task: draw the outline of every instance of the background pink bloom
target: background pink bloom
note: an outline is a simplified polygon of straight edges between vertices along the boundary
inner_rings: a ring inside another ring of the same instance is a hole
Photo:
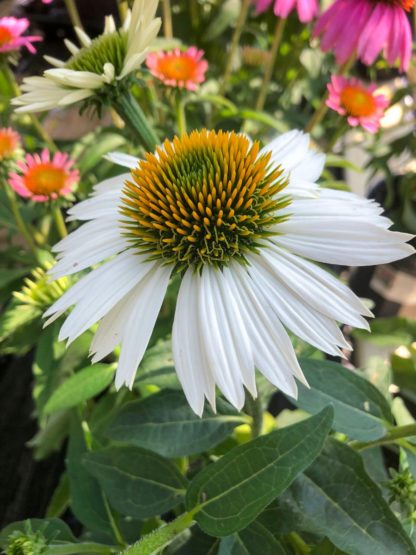
[[[0,128],[0,160],[6,159],[12,157],[15,152],[20,146],[20,135],[10,127],[8,128]]]
[[[385,111],[389,104],[388,98],[381,94],[373,94],[378,86],[374,84],[367,86],[357,78],[345,78],[341,76],[332,76],[330,85],[328,84],[329,97],[326,104],[341,115],[346,116],[349,124],[354,127],[359,125],[371,133],[375,133],[380,127],[380,122],[384,115]]]
[[[146,63],[152,74],[166,85],[172,87],[183,88],[193,91],[197,89],[198,84],[202,83],[205,79],[205,74],[208,68],[208,62],[202,59],[205,51],[199,50],[195,47],[191,47],[186,50],[182,51],[178,48],[168,52],[157,52],[151,53],[147,56]]]
[[[0,19],[0,53],[15,51],[19,50],[23,46],[27,48],[29,52],[34,53],[37,51],[31,43],[43,40],[41,36],[22,36],[23,34],[28,28],[30,24],[29,20],[25,18],[4,17]]]
[[[254,0],[257,13],[261,13],[265,11],[274,3],[274,8],[273,8],[275,15],[286,19],[292,11],[296,9],[301,22],[305,23],[311,21],[316,15],[318,11],[318,0]]]
[[[343,64],[356,52],[357,58],[367,65],[371,65],[382,50],[390,66],[400,59],[400,70],[407,70],[409,65],[412,47],[412,37],[411,28],[405,10],[411,9],[415,0],[396,0],[390,3],[384,0],[336,0],[330,7],[319,19],[314,31],[314,36],[322,35],[321,48],[325,51],[334,51],[338,65]]]
[[[21,196],[37,202],[43,202],[56,199],[61,196],[65,196],[71,192],[74,186],[79,180],[79,174],[78,170],[71,170],[74,163],[66,153],[56,152],[52,158],[48,150],[44,149],[41,154],[26,154],[25,161],[18,162],[18,166],[22,174],[12,173],[9,177],[9,182],[13,189]]]

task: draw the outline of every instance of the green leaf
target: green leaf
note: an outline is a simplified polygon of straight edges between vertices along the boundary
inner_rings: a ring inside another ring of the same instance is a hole
[[[311,554],[312,555],[349,555],[344,552],[339,550],[326,538],[325,538],[321,543],[314,548]]]
[[[92,143],[87,146],[77,162],[78,167],[80,170],[81,174],[86,174],[92,170],[96,166],[103,163],[103,156],[112,151],[119,150],[125,144],[125,140],[121,135],[114,133],[104,133],[97,137],[93,135],[89,136],[88,139]]]
[[[170,339],[159,340],[153,347],[148,349],[140,366],[136,375],[135,386],[145,385],[154,385],[161,388],[172,389],[182,389],[176,375],[173,359]]]
[[[260,555],[286,555],[286,552],[282,545],[266,527],[259,522],[255,521],[246,528],[235,534],[222,539],[218,553],[218,555]]]
[[[15,269],[0,269],[0,289],[11,283],[16,280],[28,274],[32,270],[29,268],[19,268]]]
[[[194,478],[188,490],[186,502],[189,510],[197,509],[196,520],[205,532],[216,537],[227,536],[248,526],[267,505],[290,485],[297,475],[310,465],[320,451],[332,424],[333,412],[331,407],[327,407],[319,414],[300,423],[258,438],[244,445],[232,449],[217,462],[207,467]]]
[[[71,424],[71,431],[68,446],[66,463],[68,476],[70,484],[71,504],[71,510],[79,521],[88,528],[94,531],[110,534],[111,527],[108,519],[108,515],[105,507],[101,490],[97,480],[90,475],[85,468],[82,462],[82,458],[87,449],[82,429],[80,423],[74,418]]]
[[[61,477],[59,482],[49,502],[46,512],[46,517],[51,518],[62,516],[68,508],[70,504],[70,489],[68,476],[65,472]]]
[[[156,454],[137,447],[111,447],[100,451],[88,453],[84,457],[84,464],[89,472],[96,477],[115,509],[126,515],[138,518],[148,518],[162,514],[174,507],[183,500],[187,482],[174,464]]]
[[[173,458],[202,452],[214,447],[226,438],[237,425],[247,422],[227,403],[218,399],[217,415],[208,409],[202,418],[195,415],[181,392],[165,390],[138,401],[134,401],[125,405],[110,424],[107,430],[107,434],[110,438],[128,443],[154,451],[162,456]]]
[[[65,381],[51,396],[48,400],[44,408],[45,414],[51,414],[66,409],[70,408],[96,396],[107,388],[111,383],[114,377],[115,369],[115,365],[100,364],[96,364],[78,372]]]
[[[279,501],[281,514],[295,523],[296,529],[327,537],[338,548],[351,555],[411,555],[416,553],[415,549],[399,522],[383,498],[380,489],[371,480],[366,473],[361,458],[353,449],[333,439],[328,439],[323,452],[305,472],[297,478],[291,487]]]
[[[334,362],[305,359],[301,361],[301,367],[310,385],[310,389],[300,384],[298,400],[293,402],[300,408],[312,414],[316,413],[329,404],[334,406],[334,428],[338,431],[346,434],[353,439],[368,441],[380,438],[385,434],[385,427],[382,420],[394,423],[388,403],[381,393],[370,383],[355,372],[345,368]]]

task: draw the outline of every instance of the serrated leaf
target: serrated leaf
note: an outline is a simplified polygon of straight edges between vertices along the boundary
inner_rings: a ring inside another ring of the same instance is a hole
[[[244,423],[245,419],[226,402],[219,400],[216,414],[207,409],[202,418],[198,417],[189,406],[183,393],[176,391],[165,390],[138,401],[134,401],[124,406],[109,425],[106,433],[112,439],[132,444],[156,452],[165,457],[173,458],[202,452],[214,447],[227,437],[235,427]]]
[[[292,522],[296,529],[327,537],[339,549],[351,555],[414,555],[416,551],[408,536],[382,496],[380,489],[366,474],[360,455],[348,446],[330,438],[321,454],[305,472],[297,478],[290,488],[279,501],[281,515]]]
[[[356,373],[334,362],[305,359],[301,361],[301,367],[310,385],[310,389],[300,384],[298,400],[294,402],[298,407],[312,414],[316,413],[329,404],[334,406],[334,428],[338,431],[343,432],[353,439],[368,441],[380,438],[387,433],[383,420],[394,423],[388,403],[381,393],[370,383]]]
[[[248,526],[257,516],[268,505],[290,485],[297,475],[310,465],[319,453],[332,424],[333,412],[331,407],[327,407],[319,414],[293,426],[274,432],[231,450],[217,462],[209,466],[196,476],[189,487],[186,501],[188,510],[198,509],[195,518],[205,532],[216,537],[228,536]]]
[[[84,456],[84,464],[86,468],[99,482],[114,507],[123,514],[141,519],[159,515],[171,509],[183,500],[185,493],[187,482],[174,464],[156,454],[137,447],[111,447],[103,450],[89,453]]]
[[[107,388],[111,383],[113,379],[115,371],[115,366],[106,364],[96,364],[78,372],[61,384],[48,400],[44,408],[44,414],[51,414],[66,409],[70,408],[96,396]]]

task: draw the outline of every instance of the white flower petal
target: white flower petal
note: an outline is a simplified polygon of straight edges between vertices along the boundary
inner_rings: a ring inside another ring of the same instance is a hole
[[[137,157],[133,156],[120,152],[110,152],[103,157],[112,163],[131,169],[136,169],[138,165],[139,161]]]
[[[143,356],[149,341],[167,289],[172,269],[171,267],[155,265],[136,287],[135,297],[132,301],[131,309],[123,330],[121,352],[115,380],[116,389],[124,384],[131,388],[133,384],[137,368]]]
[[[74,29],[80,42],[83,47],[88,47],[91,45],[92,41],[90,37],[81,29],[75,25]]]
[[[99,218],[113,218],[117,216],[121,218],[119,211],[120,205],[120,191],[115,189],[90,197],[83,201],[75,205],[68,210],[69,217],[67,219],[68,221],[79,220],[89,220]]]

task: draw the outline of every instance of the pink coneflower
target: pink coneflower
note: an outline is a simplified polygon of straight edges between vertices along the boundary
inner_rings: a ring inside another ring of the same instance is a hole
[[[319,9],[318,0],[254,0],[257,13],[261,13],[265,11],[274,3],[274,8],[273,8],[275,15],[286,19],[292,11],[296,9],[301,22],[306,23],[312,20],[316,15]]]
[[[0,53],[10,52],[19,50],[23,46],[27,48],[30,53],[34,53],[37,51],[32,44],[32,42],[42,41],[42,37],[38,36],[22,36],[23,34],[28,28],[30,24],[29,20],[25,18],[4,17],[0,19]]]
[[[24,162],[18,162],[18,166],[21,171],[21,175],[14,173],[10,175],[9,183],[16,192],[21,196],[37,202],[43,202],[56,199],[69,194],[79,179],[79,171],[70,169],[74,163],[67,154],[58,152],[52,158],[49,152],[46,148],[41,154],[27,155]]]
[[[152,74],[166,85],[171,87],[182,88],[193,91],[197,89],[198,84],[202,83],[205,79],[205,73],[208,69],[208,65],[207,61],[202,59],[205,51],[199,50],[195,47],[191,47],[186,50],[182,51],[178,48],[168,52],[157,52],[151,53],[147,56],[146,63]]]
[[[321,48],[325,51],[334,51],[338,64],[344,64],[355,52],[357,58],[367,65],[371,65],[382,50],[390,66],[400,59],[400,69],[405,71],[408,67],[411,55],[412,43],[412,36],[410,24],[407,17],[406,12],[411,10],[415,0],[336,0],[324,14],[319,19],[314,31],[314,36],[322,35]]]
[[[15,131],[11,128],[0,128],[0,160],[3,160],[12,157],[15,152],[20,146],[20,135]]]
[[[373,84],[368,86],[356,78],[345,78],[341,76],[332,76],[330,85],[328,84],[329,97],[327,101],[328,106],[342,116],[346,116],[349,124],[354,127],[361,126],[368,131],[372,133],[377,132],[380,126],[380,122],[389,103],[388,98],[381,94],[375,94],[377,85]]]

